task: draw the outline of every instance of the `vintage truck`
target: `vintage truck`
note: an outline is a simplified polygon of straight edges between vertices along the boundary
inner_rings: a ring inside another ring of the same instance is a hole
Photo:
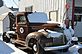
[[[45,51],[57,50],[61,50],[68,49],[71,45],[72,44],[68,43],[70,41],[67,41],[66,37],[63,32],[63,30],[60,26],[60,23],[49,21],[46,13],[40,12],[20,12],[16,15],[16,19],[14,29],[16,31],[10,31],[3,34],[3,40],[7,42],[8,42],[8,40],[13,43],[15,44],[19,44],[26,47],[27,48],[28,48],[32,49],[34,53],[40,53],[44,50]],[[40,50],[43,49],[42,51]],[[8,35],[6,35],[7,33]],[[9,36],[9,39],[8,37]]]

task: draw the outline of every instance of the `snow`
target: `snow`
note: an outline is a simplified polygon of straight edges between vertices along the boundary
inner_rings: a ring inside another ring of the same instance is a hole
[[[7,43],[3,42],[1,36],[0,39],[0,54],[28,54],[26,53],[21,50],[17,48],[12,44],[11,43]]]
[[[52,37],[55,38],[53,37],[58,37],[64,34],[59,32],[48,30],[47,28],[46,32],[47,30],[49,34],[48,37]],[[40,30],[38,30],[38,32],[42,32],[46,30],[42,29]]]
[[[78,45],[73,45],[73,46],[69,48],[70,53],[73,54],[79,54],[78,51],[81,47],[82,49],[82,44],[78,43]]]
[[[46,13],[42,12],[35,12],[31,14],[30,14],[27,16],[29,20],[29,22],[33,22],[42,23],[55,23],[62,24],[60,22],[50,21],[49,22],[49,18],[48,18]]]
[[[46,13],[42,12],[35,12],[31,14],[30,14],[27,16],[30,22],[43,22],[48,21],[48,18]]]
[[[74,35],[74,31],[71,27],[71,25],[68,30],[64,24],[64,34],[66,35],[67,39],[67,40],[71,40],[72,36]]]
[[[0,36],[0,54],[28,54],[23,51],[17,48],[12,44],[11,43],[7,43],[3,42],[1,37],[3,36]],[[73,45],[73,46],[69,48],[68,52],[63,53],[65,52],[60,53],[62,52],[58,53],[60,54],[79,54],[78,51],[81,47],[82,49],[82,44],[79,43],[78,45]],[[52,33],[58,33],[54,31],[54,32],[50,30],[46,30]],[[42,31],[44,30],[39,30],[39,32]],[[60,32],[60,34],[61,34],[61,33]]]
[[[15,31],[7,31],[8,34],[15,34]]]

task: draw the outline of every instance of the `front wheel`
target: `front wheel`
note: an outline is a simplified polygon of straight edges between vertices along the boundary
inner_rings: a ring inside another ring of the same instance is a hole
[[[39,50],[37,40],[33,38],[31,38],[28,42],[27,40],[28,46],[28,47],[32,48],[32,50],[34,54],[38,54],[38,48]]]
[[[36,39],[32,38],[31,38],[27,41],[26,41],[28,45],[27,46],[31,48],[32,48],[33,53],[36,54],[44,54],[44,51],[40,44]]]
[[[37,43],[33,45],[32,49],[33,49],[34,54],[45,54],[44,51],[44,50],[41,45],[37,42]]]
[[[34,44],[32,48],[34,52],[37,52],[38,49],[37,44]]]

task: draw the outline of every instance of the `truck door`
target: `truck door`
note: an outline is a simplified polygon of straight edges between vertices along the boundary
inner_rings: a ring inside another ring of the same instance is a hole
[[[25,13],[21,13],[17,15],[16,22],[16,31],[18,35],[17,34],[17,39],[21,40],[25,40],[25,39],[27,35],[29,30],[28,31],[28,26],[29,24]]]

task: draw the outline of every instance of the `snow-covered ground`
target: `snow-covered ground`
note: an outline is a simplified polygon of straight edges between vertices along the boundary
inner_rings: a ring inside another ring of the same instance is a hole
[[[10,43],[6,43],[2,41],[2,38],[0,38],[0,54],[28,54],[26,53],[21,50],[17,48],[12,44]]]
[[[12,44],[11,43],[7,43],[3,42],[1,36],[0,37],[0,54],[27,54],[27,53],[17,48]],[[68,52],[57,52],[57,54],[79,54],[78,51],[78,49],[82,48],[82,45],[80,43],[79,45],[75,45],[69,48]]]

